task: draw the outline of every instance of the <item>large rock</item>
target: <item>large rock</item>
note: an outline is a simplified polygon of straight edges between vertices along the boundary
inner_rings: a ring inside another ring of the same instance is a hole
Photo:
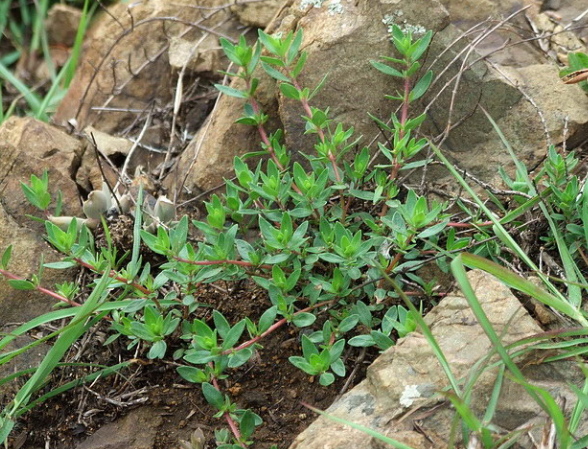
[[[400,340],[373,363],[365,380],[329,408],[327,413],[370,428],[418,449],[447,447],[448,438],[455,409],[439,405],[446,399],[437,394],[450,384],[424,335],[417,331]],[[425,317],[456,378],[467,379],[473,372],[475,364],[492,352],[492,345],[459,291],[446,298]],[[471,271],[468,277],[489,320],[505,345],[541,332],[540,328],[508,288],[491,276],[479,271]],[[379,449],[385,446],[361,432],[331,421],[324,417],[320,417],[296,439],[290,449]],[[532,354],[516,360],[530,383],[546,389],[556,398],[563,398],[569,405],[576,402],[568,385],[569,381],[579,386],[583,383],[582,373],[574,363],[560,362],[542,365],[533,363],[539,356]],[[506,378],[492,423],[507,431],[529,422],[535,424],[544,422],[546,417],[543,411],[525,392],[523,387]],[[495,382],[497,370],[486,370],[475,382],[471,407],[479,417],[483,416]],[[577,434],[583,435],[588,423],[584,422]],[[415,431],[414,421],[418,421],[419,432]],[[529,444],[522,442],[520,447],[533,447]],[[536,430],[541,433],[541,425]]]
[[[60,260],[61,256],[54,251],[50,247],[39,234],[19,224],[0,205],[0,255],[8,246],[13,245],[11,262],[8,267],[8,271],[21,278],[29,278],[39,272],[41,260],[46,263]],[[7,279],[0,275],[0,332],[8,330],[3,326],[10,324],[23,323],[50,310],[57,300],[43,293],[32,290],[16,290],[9,285]],[[53,289],[56,283],[73,280],[76,270],[62,270],[44,269],[41,285],[46,288]]]
[[[65,4],[58,3],[53,5],[47,13],[47,18],[45,22],[45,28],[51,43],[54,44],[64,45],[70,47],[74,45],[78,29],[83,12],[79,9]]]
[[[514,168],[514,164],[503,143],[484,113],[478,106],[482,106],[496,122],[520,160],[532,170],[544,159],[549,144],[559,144],[567,138],[567,148],[573,148],[588,137],[588,98],[578,86],[563,84],[559,78],[557,66],[549,62],[531,64],[529,59],[526,66],[508,66],[510,58],[492,58],[489,63],[481,60],[462,74],[458,88],[454,92],[453,83],[460,66],[455,63],[437,79],[427,95],[429,119],[425,124],[426,133],[436,135],[446,128],[448,121],[448,111],[452,111],[451,124],[460,124],[453,128],[444,142],[445,153],[461,168],[470,171],[489,182],[500,183],[498,167]],[[435,37],[435,45],[447,46],[461,33],[451,25]],[[433,68],[435,73],[440,73],[465,44],[451,47]],[[443,172],[433,168],[429,173],[429,179],[435,181],[443,177]],[[445,186],[456,186],[455,181],[450,177],[444,182]],[[479,55],[475,52],[468,60],[475,61]],[[444,86],[449,86],[437,97],[437,92]],[[528,58],[532,53],[526,52]]]
[[[136,110],[143,110],[153,102],[162,107],[170,101],[175,85],[168,60],[168,50],[173,39],[181,37],[191,42],[196,42],[203,38],[201,52],[216,53],[216,57],[209,55],[202,57],[214,61],[219,61],[218,34],[237,38],[238,34],[236,23],[227,7],[223,9],[218,8],[227,3],[223,0],[205,0],[198,2],[198,8],[194,7],[194,2],[185,0],[151,0],[147,2],[119,3],[108,8],[108,14],[103,11],[88,32],[80,65],[68,93],[60,105],[54,118],[57,123],[64,124],[71,119],[76,119],[79,130],[91,125],[102,131],[112,133],[120,132],[132,124],[137,115]],[[95,107],[116,108],[117,112],[91,109]],[[211,70],[221,69],[221,64],[207,67]],[[190,24],[199,24],[202,28]],[[211,42],[217,46],[211,48]]]
[[[40,212],[26,200],[21,187],[21,182],[29,183],[32,173],[40,178],[46,169],[49,175],[49,189],[55,201],[58,189],[63,194],[63,215],[81,215],[81,206],[78,189],[73,179],[81,161],[83,146],[78,140],[58,129],[32,118],[22,118],[12,117],[0,126],[0,197],[6,213],[13,218],[18,225],[39,228],[39,226],[33,226],[34,222],[25,215],[29,214],[39,216]]]

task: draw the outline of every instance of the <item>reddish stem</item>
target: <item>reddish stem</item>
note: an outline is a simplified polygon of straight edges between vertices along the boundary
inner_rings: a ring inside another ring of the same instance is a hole
[[[48,295],[60,301],[68,304],[71,306],[76,306],[78,307],[82,305],[63,296],[62,296],[57,293],[42,287],[36,285],[35,290]],[[27,280],[18,277],[12,273],[2,269],[0,269],[0,274],[10,279],[15,280]]]
[[[226,350],[220,354],[225,355],[245,349],[253,345],[266,336],[270,334],[288,322],[287,318],[283,318],[275,323],[262,334],[248,341],[243,343],[237,347]],[[335,300],[326,301],[312,305],[293,314],[293,316],[303,313],[308,312],[320,307],[330,305],[336,302],[338,300],[334,299]]]
[[[411,85],[409,76],[404,79],[404,100],[402,105],[400,122],[403,127],[408,118],[409,98]],[[402,127],[399,134],[401,139],[404,137],[404,131]]]
[[[117,275],[115,271],[112,269],[108,276],[127,285],[135,288],[142,292],[143,294],[148,295],[154,293],[141,285]],[[89,264],[78,258],[72,259],[82,266],[91,270],[95,272],[100,273],[95,267]],[[157,302],[156,300],[153,301]]]
[[[246,448],[245,444],[241,442],[241,437],[240,432],[236,424],[228,412],[224,412],[223,416],[224,416],[233,434],[241,447]],[[213,376],[212,379],[213,386],[219,391],[221,391],[218,382],[217,378]],[[211,363],[210,361],[209,366],[213,367],[212,361]]]

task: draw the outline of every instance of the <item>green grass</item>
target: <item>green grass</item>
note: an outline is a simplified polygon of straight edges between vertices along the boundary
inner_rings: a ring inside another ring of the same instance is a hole
[[[10,0],[1,0],[0,5],[0,44],[3,38],[9,41],[14,50],[0,57],[0,80],[14,87],[25,101],[25,105],[21,105],[18,98],[7,107],[0,101],[0,124],[5,120],[16,113],[20,115],[30,115],[42,121],[48,121],[51,114],[68,89],[72,81],[79,62],[83,41],[91,18],[98,4],[89,0],[84,0],[81,19],[70,57],[61,69],[57,72],[49,49],[47,33],[44,26],[44,22],[49,8],[56,1],[42,0],[35,2],[20,1],[18,11],[9,14],[13,9],[14,2]],[[26,54],[40,54],[47,65],[50,77],[48,88],[44,87],[41,94],[38,89],[27,85],[14,74],[13,67],[20,57]],[[32,36],[28,36],[29,29],[32,29]]]

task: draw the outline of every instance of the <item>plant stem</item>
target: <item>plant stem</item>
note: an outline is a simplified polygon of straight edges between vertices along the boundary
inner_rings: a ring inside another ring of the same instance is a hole
[[[39,286],[35,286],[35,290],[48,295],[60,301],[68,304],[71,306],[78,306],[82,305],[63,296],[62,296],[57,293],[47,289]],[[0,269],[0,273],[4,276],[9,279],[16,280],[26,280],[17,276],[12,273],[2,269]]]
[[[288,318],[283,318],[275,323],[262,334],[248,341],[243,343],[237,347],[226,350],[221,353],[221,355],[225,355],[245,349],[251,346],[256,343],[263,338],[272,333],[279,328],[288,322]],[[327,306],[335,303],[337,299],[326,301],[315,304],[299,311],[293,314],[292,316],[311,311],[315,309],[323,306]]]
[[[404,99],[401,107],[400,126],[399,135],[400,141],[404,136],[404,125],[407,123],[410,100],[409,101],[411,84],[410,77],[404,77]],[[401,167],[401,166],[398,162],[397,155],[394,153],[394,157],[391,170],[389,178],[393,182],[396,178]],[[388,207],[386,203],[389,199],[389,191],[386,194],[387,197],[385,202],[380,213],[380,217],[385,216],[388,210]]]
[[[120,276],[113,270],[110,271],[109,277],[123,283],[136,289],[142,292],[143,294],[148,295],[154,293],[141,285],[132,281],[130,281]],[[78,264],[95,272],[102,274],[102,272],[95,267],[89,264],[78,258],[73,258]],[[154,302],[158,305],[157,299],[154,298]]]
[[[238,428],[236,424],[228,412],[224,412],[223,415],[226,420],[228,424],[230,429],[238,443],[241,447],[246,448],[245,444],[241,442],[241,436]],[[213,386],[219,391],[221,391],[218,382],[217,378],[213,376],[212,379]],[[211,361],[208,365],[212,368],[215,368]]]

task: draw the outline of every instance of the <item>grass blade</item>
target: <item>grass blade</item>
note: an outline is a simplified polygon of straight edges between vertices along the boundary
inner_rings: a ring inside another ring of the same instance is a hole
[[[478,268],[496,277],[510,287],[529,295],[546,305],[547,305],[577,321],[584,326],[588,326],[588,322],[581,312],[574,307],[568,302],[545,291],[534,284],[509,270],[493,262],[478,256],[468,253],[462,253],[458,258],[466,265],[471,268]]]
[[[390,445],[391,446],[398,449],[415,449],[401,442],[385,436],[369,428],[332,415],[326,413],[307,404],[303,403],[303,405],[316,413],[326,417],[328,419],[335,422],[347,425],[351,427]]]

